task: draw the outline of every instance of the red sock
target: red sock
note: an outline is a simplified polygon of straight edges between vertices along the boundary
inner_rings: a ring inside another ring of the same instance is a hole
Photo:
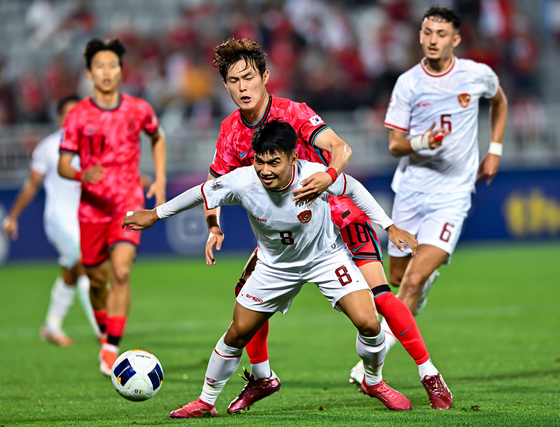
[[[245,348],[249,357],[251,364],[255,364],[264,362],[268,360],[268,356],[267,339],[269,331],[269,322],[267,321],[257,332]],[[235,289],[235,293],[236,297],[238,296],[245,283],[245,280],[241,278],[238,282]]]
[[[97,311],[93,311],[97,324],[102,335],[106,332],[107,316],[107,309]]]
[[[118,346],[121,338],[124,332],[126,326],[127,318],[126,316],[112,316],[107,318],[107,342],[116,346]]]
[[[257,332],[245,348],[249,357],[251,364],[255,364],[265,362],[270,358],[268,356],[267,339],[269,331],[269,322],[267,321]]]
[[[375,295],[374,299],[378,312],[385,318],[395,337],[399,340],[406,350],[418,365],[427,361],[430,357],[413,315],[405,304],[400,300],[389,290]]]

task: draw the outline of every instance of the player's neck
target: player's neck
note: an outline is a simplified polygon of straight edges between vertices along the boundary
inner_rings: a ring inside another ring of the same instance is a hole
[[[425,58],[424,60],[424,64],[427,70],[435,74],[441,74],[449,70],[453,62],[454,55],[452,55],[446,58],[440,58],[436,60],[432,60]]]
[[[264,95],[263,100],[260,105],[251,110],[240,110],[246,122],[253,125],[259,122],[263,116],[265,112],[268,105],[269,100],[269,96],[265,91],[265,97]]]
[[[106,109],[110,109],[114,107],[118,104],[120,97],[118,90],[109,93],[105,93],[98,90],[94,88],[94,93],[93,98],[95,102],[98,106]]]

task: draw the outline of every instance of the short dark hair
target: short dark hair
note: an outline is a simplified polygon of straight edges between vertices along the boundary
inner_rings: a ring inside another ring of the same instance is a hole
[[[279,153],[283,152],[290,156],[295,150],[298,137],[296,132],[292,126],[288,123],[277,119],[273,119],[257,128],[257,129],[253,135],[251,142],[252,148],[256,155],[261,155]]]
[[[232,37],[221,44],[214,48],[214,55],[213,66],[218,69],[225,82],[228,73],[232,66],[240,60],[245,60],[248,67],[253,66],[259,72],[262,77],[266,69],[266,54],[257,42],[249,38],[237,39]]]
[[[98,52],[103,51],[112,51],[117,55],[119,60],[119,64],[122,69],[122,58],[126,51],[125,47],[119,39],[112,39],[105,42],[99,39],[95,38],[87,43],[84,53],[86,64],[86,68],[91,71],[91,65],[93,58]]]
[[[56,110],[59,116],[62,112],[66,104],[70,102],[74,102],[78,103],[81,99],[75,94],[71,94],[61,98],[57,103]]]
[[[439,18],[439,20],[450,23],[455,30],[459,30],[461,23],[461,19],[457,13],[447,8],[443,7],[435,6],[431,6],[425,13],[422,19],[423,23],[424,19],[432,17]]]

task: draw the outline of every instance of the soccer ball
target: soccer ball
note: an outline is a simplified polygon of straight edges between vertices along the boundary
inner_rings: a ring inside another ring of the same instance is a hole
[[[120,355],[113,366],[111,377],[114,388],[123,398],[133,401],[143,401],[152,397],[160,390],[163,379],[163,371],[159,360],[152,354],[146,351],[136,349],[127,351]]]

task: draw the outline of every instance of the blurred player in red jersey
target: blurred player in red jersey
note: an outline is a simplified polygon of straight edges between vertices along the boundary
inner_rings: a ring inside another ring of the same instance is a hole
[[[251,148],[251,137],[258,126],[272,119],[281,119],[292,125],[298,136],[296,151],[300,159],[322,163],[330,168],[325,172],[319,172],[302,181],[302,188],[294,192],[294,198],[310,204],[334,182],[347,165],[351,156],[350,148],[314,111],[305,104],[269,95],[265,89],[270,74],[266,67],[266,55],[255,41],[246,38],[241,40],[231,38],[214,49],[214,66],[219,70],[225,86],[233,100],[239,108],[222,122],[214,159],[210,168],[208,179],[213,179],[226,174],[239,167],[251,165],[255,156]],[[378,312],[383,315],[394,330],[399,332],[399,339],[418,365],[421,378],[440,374],[432,362],[412,314],[403,302],[396,298],[391,291],[383,270],[381,249],[375,232],[368,217],[347,197],[329,197],[333,222],[338,226],[355,262],[371,288]],[[280,389],[280,381],[270,368],[267,349],[268,323],[267,321],[246,347],[250,359],[252,371],[247,377],[248,382],[242,392],[230,405],[228,413],[237,413]],[[219,225],[219,209],[205,211],[209,233],[206,252],[207,264],[214,263],[212,248],[220,249],[224,238]],[[238,294],[255,267],[258,257],[255,252],[249,260],[235,290]],[[435,392],[423,383],[431,399]],[[444,406],[451,407],[451,399]]]
[[[126,50],[119,40],[103,41],[94,38],[87,45],[84,53],[88,77],[94,82],[94,96],[81,101],[68,115],[63,125],[64,133],[60,148],[59,172],[61,176],[82,182],[82,192],[78,214],[83,262],[91,284],[90,294],[97,322],[103,335],[100,357],[100,370],[105,375],[109,375],[118,354],[118,345],[125,329],[131,300],[130,271],[140,240],[140,235],[121,229],[119,220],[128,210],[141,209],[144,205],[144,196],[139,172],[140,150],[139,138],[142,130],[152,138],[152,150],[155,172],[155,179],[148,192],[147,197],[155,196],[156,206],[165,202],[165,172],[166,158],[165,137],[151,106],[145,101],[119,92],[123,56]],[[81,172],[71,166],[72,156],[77,154],[80,158]],[[110,291],[107,286],[109,278],[111,283]]]

